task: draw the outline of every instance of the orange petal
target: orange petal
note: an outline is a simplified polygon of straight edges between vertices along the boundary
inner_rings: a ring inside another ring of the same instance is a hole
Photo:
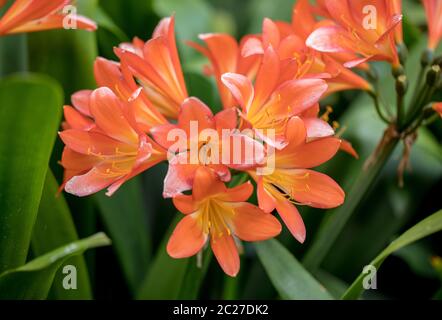
[[[87,118],[73,108],[69,106],[64,106],[63,111],[64,109],[64,116],[68,125],[69,125],[69,128],[73,129],[86,130],[86,131],[90,129],[94,126],[94,124],[92,120]]]
[[[123,106],[121,100],[108,88],[104,87],[96,90],[92,93],[91,98],[90,109],[98,127],[99,127],[111,137],[120,141],[130,144],[138,144],[138,136],[135,130],[131,126],[125,116],[123,110]]]
[[[70,2],[67,0],[42,1],[40,0],[16,0],[6,12],[2,17],[0,21],[0,34],[6,33],[13,29],[17,28],[33,20],[40,19],[60,9]]]
[[[277,152],[275,162],[277,168],[311,168],[316,167],[330,160],[338,151],[341,145],[341,140],[334,138],[323,138],[307,143],[306,143],[293,147],[289,144],[286,148],[281,151]]]
[[[235,108],[229,108],[224,110],[217,113],[214,118],[215,122],[215,126],[218,132],[219,132],[223,129],[233,129],[237,128],[238,116],[237,109]]]
[[[178,126],[182,129],[186,131],[188,138],[191,138],[191,132],[190,128],[191,124],[191,121],[198,124],[198,133],[203,130],[208,128],[215,129],[215,124],[212,111],[199,99],[194,97],[186,98],[181,106],[181,110],[178,119]]]
[[[325,81],[320,79],[300,79],[298,80],[294,80],[288,81],[280,86],[272,95],[269,101],[264,108],[270,114],[268,122],[272,121],[272,117],[279,119],[287,118],[294,115],[298,115],[317,103],[322,96],[326,91],[328,87]]]
[[[60,137],[65,144],[74,151],[86,155],[94,155],[98,157],[105,156],[114,156],[117,150],[123,153],[133,153],[134,147],[124,143],[120,142],[100,133],[87,131],[70,129],[59,133]]]
[[[296,30],[299,35],[306,39],[313,29],[316,24],[316,19],[315,19],[312,11],[312,7],[308,0],[298,0],[295,5],[293,9],[292,20],[292,28]]]
[[[233,218],[234,232],[239,238],[245,241],[263,241],[277,236],[281,231],[281,226],[278,220],[274,216],[263,211],[256,206],[249,203],[243,202],[244,203],[235,204],[233,207],[235,211],[235,214]]]
[[[226,188],[225,184],[221,181],[216,173],[212,170],[204,166],[200,166],[196,171],[194,180],[193,187],[192,195],[195,201],[199,201],[213,195],[221,194],[226,192]]]
[[[263,60],[256,78],[255,87],[254,91],[255,95],[253,103],[251,110],[246,111],[253,113],[258,111],[259,109],[269,97],[274,90],[277,84],[279,76],[279,68],[280,70],[279,57],[271,46],[266,49],[263,58]]]
[[[291,203],[287,200],[283,199],[278,199],[276,203],[276,208],[279,214],[287,227],[291,233],[300,243],[304,243],[306,236],[306,229],[303,220],[296,207]]]
[[[81,197],[87,196],[98,192],[102,190],[121,177],[117,177],[103,174],[103,172],[96,167],[93,167],[90,171],[83,175],[77,176],[72,177],[65,185],[65,191],[71,194]]]
[[[335,133],[334,129],[326,122],[321,119],[308,117],[309,118],[303,118],[304,123],[307,130],[307,138],[311,140],[312,139],[322,138],[327,137],[333,136]]]
[[[304,122],[301,118],[297,117],[292,117],[289,121],[287,125],[286,137],[289,142],[290,146],[297,146],[306,142],[307,134],[306,128]]]
[[[238,103],[243,109],[245,112],[249,108],[253,100],[254,95],[254,91],[253,86],[250,80],[246,77],[242,75],[233,73],[227,73],[222,76],[222,81],[224,84],[230,91]]]
[[[226,202],[244,202],[248,200],[252,194],[253,192],[253,186],[249,181],[247,182],[232,188],[227,189],[225,193],[219,195],[219,199]]]
[[[197,207],[191,195],[177,195],[172,199],[175,206],[181,213],[186,214],[191,214],[197,211]]]
[[[153,38],[162,37],[167,38],[167,43],[169,50],[170,55],[174,68],[175,73],[184,96],[187,97],[187,90],[185,84],[184,78],[178,53],[176,44],[175,33],[175,18],[173,14],[171,17],[167,17],[162,19],[155,29],[153,34]]]
[[[186,258],[192,256],[196,254],[201,250],[205,243],[207,239],[207,235],[204,234],[195,214],[184,217],[179,223],[178,223],[169,240],[167,246],[167,251],[169,255],[173,258]]]
[[[341,141],[340,150],[341,150],[349,154],[354,157],[354,158],[359,159],[359,156],[355,149],[354,149],[352,145],[349,141],[342,139]]]
[[[225,273],[230,276],[234,277],[238,274],[240,267],[240,261],[236,245],[232,237],[228,235],[223,235],[219,237],[217,236],[211,236],[211,246],[215,256],[218,262]]]
[[[339,26],[327,26],[321,27],[312,32],[309,36],[306,41],[307,46],[321,52],[333,53],[350,52],[353,44],[352,39],[347,36],[347,31]]]
[[[168,149],[177,141],[171,140],[169,142],[168,135],[170,131],[178,128],[177,125],[171,124],[166,124],[158,126],[157,126],[151,129],[150,132],[152,135],[155,141],[164,148]],[[186,150],[178,150],[182,152]]]
[[[74,171],[78,174],[74,174],[76,175],[83,174],[90,170],[93,167],[101,161],[95,157],[78,153],[69,148],[65,147],[62,154],[61,165],[67,170]]]
[[[271,213],[275,208],[276,205],[275,200],[268,192],[265,188],[263,182],[263,178],[259,177],[257,181],[257,193],[258,203],[260,208],[267,213]]]
[[[71,100],[74,107],[83,114],[87,116],[91,117],[90,110],[90,97],[93,91],[91,90],[82,90],[75,93],[71,96]]]
[[[332,208],[339,206],[344,202],[345,194],[344,192],[336,182],[327,175],[311,170],[293,170],[293,188],[291,194],[294,200],[302,204],[312,206],[312,207],[325,209]]]
[[[220,154],[219,158],[223,164],[233,169],[240,170],[245,170],[249,168],[254,167],[263,163],[265,158],[266,152],[265,146],[260,142],[244,134],[238,132],[234,132],[223,138],[221,142]],[[226,155],[226,151],[229,151]]]
[[[53,14],[48,16],[41,19],[30,21],[7,31],[7,33],[23,33],[40,31],[56,29],[60,29],[64,28],[64,24],[68,16],[61,14]],[[80,29],[90,31],[96,31],[97,27],[96,23],[90,19],[79,15],[75,15],[68,18],[70,25],[74,26],[75,24],[75,29]]]
[[[280,43],[280,35],[279,30],[277,26],[272,20],[268,18],[264,18],[263,23],[263,28],[262,26],[263,32],[262,36],[263,40],[263,44],[264,48],[266,48],[270,46],[274,48],[278,48]]]
[[[442,118],[442,103],[436,103],[435,104],[434,103],[432,107]]]

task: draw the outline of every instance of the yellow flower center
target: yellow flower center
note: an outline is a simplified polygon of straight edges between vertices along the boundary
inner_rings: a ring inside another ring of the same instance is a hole
[[[200,205],[197,218],[205,234],[209,234],[210,233],[212,237],[220,237],[226,234],[231,235],[232,231],[232,227],[231,220],[235,213],[232,207],[225,202],[218,200],[214,198],[209,198],[204,200]]]

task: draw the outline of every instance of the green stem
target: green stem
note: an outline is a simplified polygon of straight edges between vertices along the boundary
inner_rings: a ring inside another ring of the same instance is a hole
[[[379,97],[377,93],[373,91],[368,91],[369,94],[373,99],[375,106],[376,111],[379,116],[386,124],[390,124],[391,121],[383,114],[379,101]]]
[[[303,263],[306,268],[313,272],[317,270],[328,253],[346,224],[373,184],[395,149],[399,141],[398,137],[391,137],[380,149],[374,163],[366,170],[362,171],[348,194],[345,202],[342,206],[332,210],[329,218],[323,222],[319,231],[312,245],[307,252],[303,259]]]

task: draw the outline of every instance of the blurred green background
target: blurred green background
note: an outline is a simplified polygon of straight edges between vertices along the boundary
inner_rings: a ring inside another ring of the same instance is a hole
[[[53,198],[57,185],[51,173],[60,184],[63,170],[58,164],[63,146],[57,137],[53,151],[31,243],[30,259],[77,238],[83,238],[103,230],[113,241],[112,246],[86,252],[85,257],[91,290],[96,299],[135,298],[177,298],[274,299],[282,296],[272,284],[252,245],[245,245],[239,277],[232,279],[224,275],[215,261],[206,253],[202,271],[196,267],[196,259],[173,260],[165,253],[165,243],[178,215],[171,202],[162,198],[162,182],[167,168],[166,164],[160,165],[124,185],[114,197],[108,198],[103,194],[81,199],[66,194]],[[64,102],[70,105],[70,95],[77,90],[94,88],[93,63],[97,56],[115,59],[112,48],[137,36],[147,41],[160,18],[174,13],[180,54],[190,94],[200,98],[215,110],[221,109],[214,80],[202,76],[202,66],[208,61],[183,43],[187,40],[197,41],[198,33],[227,32],[238,38],[248,33],[260,33],[262,18],[290,21],[294,0],[77,0],[80,12],[98,22],[99,30],[95,33],[59,30],[0,38],[0,73],[4,77],[17,72],[46,74],[59,83],[64,93]],[[442,121],[437,121],[430,128],[421,130],[411,158],[411,169],[405,174],[405,187],[398,188],[396,170],[402,146],[398,148],[334,245],[315,277],[333,294],[338,297],[361,272],[363,267],[401,233],[442,207],[441,193],[442,187]],[[431,257],[442,256],[442,237],[440,233],[398,251],[386,260],[378,274],[378,290],[367,291],[363,297],[376,299],[389,298],[440,298],[442,273],[431,264]],[[370,99],[359,92],[350,91],[328,97],[323,105],[333,105],[332,120],[337,120],[346,130],[343,136],[352,142],[361,157],[356,160],[342,153],[321,169],[339,182],[347,190],[381,137],[385,126],[378,120]],[[418,1],[406,0],[404,29],[406,42],[410,50],[409,74],[417,75],[419,54],[425,46],[425,14]],[[301,246],[285,230],[279,239],[299,260],[305,253],[327,212],[301,207],[300,211],[307,225],[307,242]],[[381,75],[383,98],[388,103],[394,96],[394,84],[387,65],[380,63],[375,65]],[[72,295],[58,288],[56,279],[48,298],[59,299],[85,297]],[[72,240],[59,235],[65,225]],[[67,218],[58,222],[55,215]],[[40,136],[38,125],[34,134]],[[56,277],[62,277],[60,269]],[[70,224],[71,216],[75,225]]]

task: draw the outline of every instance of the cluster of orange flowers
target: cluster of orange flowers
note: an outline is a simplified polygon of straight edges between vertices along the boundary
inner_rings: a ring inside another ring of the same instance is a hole
[[[264,19],[261,34],[245,36],[239,43],[227,34],[200,34],[203,44],[188,43],[208,58],[210,65],[204,69],[207,75],[215,77],[224,110],[216,114],[198,98],[188,96],[176,44],[174,17],[165,18],[157,26],[150,40],[145,42],[137,38],[131,43],[124,43],[114,50],[119,62],[97,58],[94,70],[98,89],[77,92],[72,97],[72,106],[64,106],[65,121],[60,136],[65,145],[61,163],[65,169],[64,190],[78,196],[86,196],[107,188],[109,197],[126,181],[161,162],[168,161],[169,167],[164,183],[164,197],[171,198],[177,209],[185,215],[176,227],[167,246],[168,253],[175,258],[189,257],[200,252],[208,240],[222,269],[232,277],[239,272],[238,240],[259,241],[277,236],[281,230],[280,222],[271,214],[275,209],[294,237],[302,243],[307,234],[302,218],[295,205],[303,205],[319,208],[332,208],[343,204],[345,194],[338,184],[329,177],[311,169],[328,161],[341,149],[357,157],[350,143],[337,137],[333,128],[319,116],[319,100],[334,92],[353,89],[372,91],[371,84],[351,69],[369,70],[369,61],[384,60],[396,67],[400,64],[397,45],[402,43],[401,14],[401,0],[317,0],[314,6],[307,0],[298,0],[293,10],[292,23]],[[57,12],[70,1],[25,1],[17,0],[0,21],[0,34],[59,27],[62,16]],[[242,142],[239,152],[251,147],[255,151],[251,158],[243,157],[239,164],[225,157],[218,163],[200,161],[189,163],[191,144],[201,150],[212,142],[201,133],[206,128],[219,133],[228,128],[233,134],[222,139],[213,152],[221,154],[235,135]],[[423,0],[428,13],[430,37],[429,48],[435,49],[442,35],[442,0]],[[169,132],[178,128],[187,134],[187,148],[170,152]],[[257,206],[247,201],[255,190],[251,181],[229,188],[225,185],[239,172],[250,177],[256,182]],[[364,27],[368,4],[377,10],[374,27]],[[275,158],[272,173],[260,175],[256,172],[270,157]],[[81,16],[80,26],[87,29],[94,28],[94,24]],[[192,121],[198,124],[197,133],[191,130]],[[268,129],[273,129],[274,135],[265,134]],[[434,107],[440,111],[440,104]]]

